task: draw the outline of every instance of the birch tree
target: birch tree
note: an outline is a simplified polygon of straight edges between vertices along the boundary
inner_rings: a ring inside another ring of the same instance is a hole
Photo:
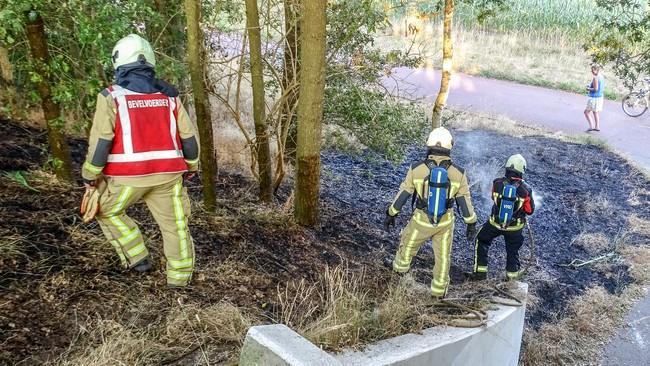
[[[441,80],[440,89],[434,104],[432,116],[432,128],[441,127],[442,117],[442,113],[446,105],[449,93],[449,87],[452,70],[453,47],[452,40],[452,22],[454,11],[454,0],[445,0],[444,11],[443,38],[443,54]]]

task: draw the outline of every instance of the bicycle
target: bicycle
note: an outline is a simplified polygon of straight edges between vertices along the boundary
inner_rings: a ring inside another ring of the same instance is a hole
[[[622,99],[622,108],[625,114],[631,117],[638,117],[642,115],[646,112],[650,105],[650,77],[643,78],[643,84],[639,90],[631,92]]]

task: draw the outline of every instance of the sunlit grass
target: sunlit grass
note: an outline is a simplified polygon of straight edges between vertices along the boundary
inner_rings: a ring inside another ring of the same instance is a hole
[[[519,31],[495,32],[479,28],[467,28],[461,25],[455,25],[453,33],[454,51],[453,66],[455,71],[480,76],[557,89],[577,93],[585,93],[585,87],[591,80],[590,67],[591,59],[583,49],[581,42],[572,37],[562,33],[534,32]],[[387,35],[377,35],[375,45],[383,50],[399,49],[421,55],[423,60],[421,67],[440,68],[442,55],[442,30],[439,24],[428,30],[422,30],[415,36],[405,37],[398,26]],[[627,89],[613,74],[607,66],[603,72],[606,80],[605,95],[607,99],[618,99],[627,93]]]

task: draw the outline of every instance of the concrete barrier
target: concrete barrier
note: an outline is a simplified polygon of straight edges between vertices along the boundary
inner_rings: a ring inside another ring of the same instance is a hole
[[[240,356],[239,365],[242,366],[300,366],[304,365],[323,366],[339,366],[343,365],[339,361],[284,325],[279,324],[273,325],[254,326],[250,328],[246,336]]]
[[[248,332],[240,358],[240,366],[255,365],[369,365],[382,366],[386,365],[415,366],[419,365],[480,366],[517,366],[518,362],[525,316],[525,305],[520,307],[499,305],[496,310],[488,311],[488,325],[481,328],[459,328],[442,326],[426,329],[420,334],[409,334],[381,341],[368,346],[362,351],[349,351],[333,356],[323,351],[284,325],[273,325],[252,327]],[[527,284],[519,283],[520,288],[524,295],[527,291]]]

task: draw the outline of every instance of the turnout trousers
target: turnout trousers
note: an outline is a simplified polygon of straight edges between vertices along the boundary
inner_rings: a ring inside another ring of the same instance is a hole
[[[506,251],[506,275],[508,279],[516,279],[520,277],[520,272],[519,250],[522,246],[524,242],[523,229],[510,231],[502,230],[489,223],[485,223],[478,233],[475,245],[475,255],[474,272],[481,273],[487,273],[488,269],[488,254],[490,245],[494,239],[502,235],[504,236]]]
[[[133,187],[116,183],[114,179],[107,178],[107,188],[100,198],[100,210],[97,216],[98,221],[104,234],[116,251],[124,268],[132,268],[150,255],[144,243],[143,237],[136,223],[125,213],[126,209],[141,199],[145,202],[162,232],[163,247],[166,260],[167,283],[171,285],[184,286],[188,284],[192,276],[194,265],[194,249],[193,242],[188,229],[188,218],[190,214],[190,204],[186,189],[183,185],[182,176],[169,182],[149,187]]]
[[[428,215],[420,210],[416,210],[406,227],[402,230],[401,235],[399,248],[393,262],[393,271],[403,273],[409,270],[413,258],[417,253],[421,247],[427,240],[431,239],[435,258],[432,277],[431,288],[432,295],[442,297],[446,294],[449,282],[449,274],[454,226],[454,217],[452,213],[448,213],[443,217],[438,225],[434,226],[430,223]]]

